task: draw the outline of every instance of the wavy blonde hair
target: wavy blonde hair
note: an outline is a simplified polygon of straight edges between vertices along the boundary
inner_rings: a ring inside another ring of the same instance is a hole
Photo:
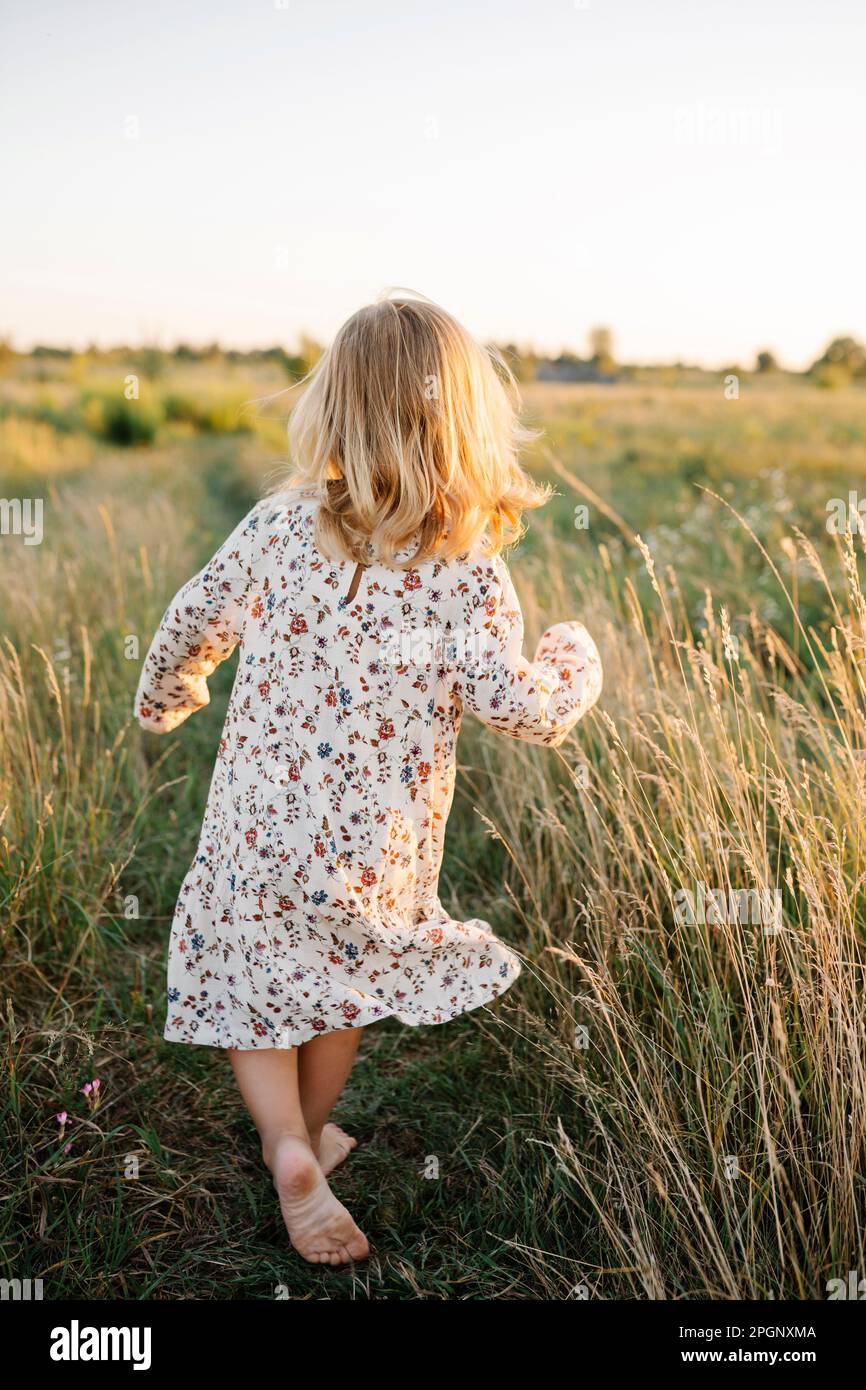
[[[368,543],[383,562],[410,566],[434,555],[457,555],[479,546],[493,555],[522,535],[521,513],[546,502],[550,490],[531,481],[518,462],[519,446],[532,435],[518,424],[519,398],[513,376],[498,354],[484,350],[450,314],[424,297],[394,292],[351,316],[310,374],[289,422],[290,454],[294,472],[289,485],[313,491],[319,501],[315,541],[328,558],[368,561]],[[409,546],[412,554],[397,556]]]

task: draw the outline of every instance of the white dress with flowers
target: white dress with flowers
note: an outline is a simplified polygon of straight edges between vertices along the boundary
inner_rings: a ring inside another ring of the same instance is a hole
[[[544,633],[532,664],[523,657],[521,611],[504,561],[476,554],[399,569],[371,561],[365,568],[324,558],[314,544],[315,499],[292,493],[258,503],[202,571],[171,602],[145,659],[135,710],[144,729],[167,733],[208,702],[207,676],[239,646],[240,657],[194,862],[182,884],[169,945],[166,1039],[242,1049],[295,1046],[320,1034],[393,1016],[410,1025],[439,1023],[498,997],[520,973],[518,957],[481,920],[456,921],[444,911],[437,894],[444,834],[454,789],[457,739],[464,707],[508,736],[556,746],[601,693],[601,663],[594,642],[580,623],[560,623]]]

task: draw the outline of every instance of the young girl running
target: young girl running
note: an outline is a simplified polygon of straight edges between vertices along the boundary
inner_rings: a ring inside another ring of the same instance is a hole
[[[293,481],[255,506],[210,561],[172,600],[146,656],[135,705],[144,729],[166,733],[208,703],[207,677],[239,645],[240,657],[195,859],[181,887],[169,948],[167,1040],[225,1048],[259,1134],[291,1241],[305,1260],[336,1265],[368,1255],[368,1242],[326,1180],[356,1142],[327,1120],[351,1069],[362,1027],[391,1015],[412,1026],[437,1024],[496,999],[518,977],[519,959],[480,918],[461,922],[447,915],[437,895],[444,834],[454,789],[457,739],[464,709],[507,736],[557,746],[600,695],[602,676],[596,644],[579,622],[561,622],[544,633],[532,663],[522,655],[523,627],[519,603],[500,551],[519,536],[521,512],[546,500],[518,464],[519,429],[512,382],[450,314],[425,299],[399,295],[364,308],[347,321],[311,375],[289,423]]]

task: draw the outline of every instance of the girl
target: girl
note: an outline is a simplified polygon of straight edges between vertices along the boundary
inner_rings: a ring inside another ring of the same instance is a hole
[[[578,622],[559,623],[544,634],[531,664],[523,655],[521,609],[500,551],[519,535],[521,512],[547,499],[517,464],[518,428],[513,383],[453,318],[428,300],[400,295],[362,309],[345,324],[311,375],[290,423],[293,483],[256,505],[204,569],[172,600],[146,657],[135,705],[144,729],[166,733],[208,703],[207,677],[239,644],[241,652],[195,860],[181,887],[169,948],[167,1039],[228,1049],[242,1096],[257,1127],[291,1241],[304,1259],[336,1265],[368,1255],[368,1242],[326,1180],[356,1143],[327,1119],[348,1077],[362,1027],[391,1015],[412,1026],[441,1023],[497,998],[519,975],[520,963],[483,920],[455,921],[436,896],[444,833],[454,789],[457,739],[464,708],[506,735],[556,747],[599,696],[602,676],[596,644]]]

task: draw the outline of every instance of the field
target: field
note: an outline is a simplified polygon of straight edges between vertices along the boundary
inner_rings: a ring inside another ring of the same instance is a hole
[[[205,560],[283,463],[284,374],[274,365],[122,363],[7,359],[0,382],[0,497],[44,500],[43,542],[0,535],[0,947],[3,1050],[0,1276],[43,1278],[46,1298],[327,1298],[390,1299],[825,1298],[827,1281],[866,1269],[863,835],[866,757],[866,605],[858,577],[862,543],[827,533],[827,503],[866,481],[866,390],[826,390],[776,374],[741,379],[738,399],[727,399],[722,379],[651,375],[622,386],[528,386],[527,415],[542,431],[529,465],[558,489],[511,560],[532,643],[550,620],[579,615],[598,639],[607,672],[602,703],[558,753],[517,746],[467,725],[442,895],[455,916],[484,915],[527,959],[524,977],[496,1009],[420,1032],[389,1022],[368,1031],[339,1118],[362,1141],[334,1185],[372,1240],[369,1266],[339,1273],[306,1267],[289,1250],[255,1139],[221,1055],[162,1043],[164,950],[177,889],[193,853],[234,662],[212,679],[213,706],[163,741],[141,734],[130,713],[141,658],[170,596]],[[697,888],[779,892],[778,922],[683,921],[676,894]],[[122,397],[128,374],[140,378],[138,400]]]

